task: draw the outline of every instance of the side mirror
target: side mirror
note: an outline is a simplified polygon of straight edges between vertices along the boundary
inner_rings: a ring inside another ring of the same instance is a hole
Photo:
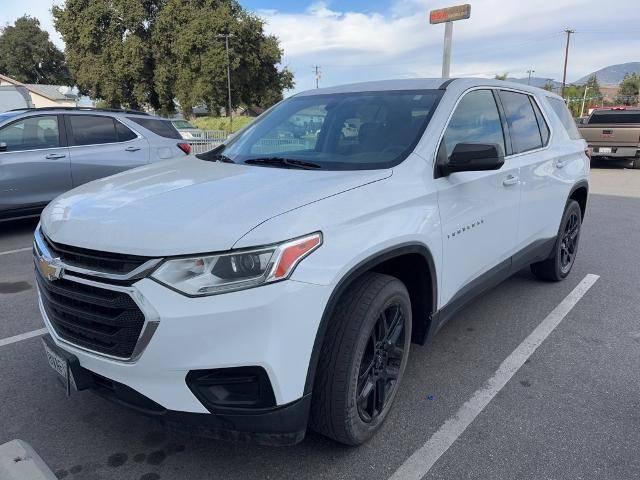
[[[459,143],[455,146],[451,155],[447,161],[441,165],[441,170],[444,176],[454,172],[496,170],[501,168],[504,163],[504,157],[498,144]]]
[[[0,152],[6,152],[7,150],[7,144],[3,142],[0,142]]]

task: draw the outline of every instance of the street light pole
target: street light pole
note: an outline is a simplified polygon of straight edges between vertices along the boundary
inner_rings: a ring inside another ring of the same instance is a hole
[[[232,102],[231,91],[230,63],[229,44],[229,38],[236,36],[233,34],[218,34],[216,38],[224,38],[225,42],[227,62],[227,76],[228,98],[227,117],[229,117],[229,128],[231,134],[233,130]]]
[[[528,71],[527,69],[528,76],[528,80],[527,84],[530,85],[530,84],[532,73],[535,73],[535,70],[529,69]]]
[[[445,24],[445,29],[443,50],[442,73],[442,78],[448,79],[450,76],[451,49],[452,45],[452,32],[453,22],[448,20]]]

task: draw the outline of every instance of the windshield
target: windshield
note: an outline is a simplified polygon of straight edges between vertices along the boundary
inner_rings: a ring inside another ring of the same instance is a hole
[[[196,127],[187,121],[182,120],[178,120],[172,122],[174,126],[178,129],[196,129]]]
[[[302,167],[334,170],[379,169],[397,165],[412,151],[424,131],[443,92],[438,90],[421,90],[417,91],[389,91],[331,94],[293,97],[279,104],[231,140],[227,145],[212,152],[219,158],[232,162],[283,168]],[[205,154],[201,158],[208,159],[209,155]]]

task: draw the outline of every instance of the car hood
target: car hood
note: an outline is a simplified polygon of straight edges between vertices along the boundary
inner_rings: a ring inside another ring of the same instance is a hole
[[[165,256],[228,250],[249,230],[273,217],[336,194],[389,177],[392,170],[342,171],[315,171],[240,165],[200,160],[194,157],[153,164],[85,184],[58,197],[48,205],[42,214],[41,223],[44,233],[56,243],[104,251],[149,256]],[[273,238],[275,243],[288,238]]]

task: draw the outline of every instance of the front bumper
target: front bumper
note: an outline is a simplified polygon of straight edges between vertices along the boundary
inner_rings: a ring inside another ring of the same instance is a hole
[[[331,291],[330,286],[320,286],[289,280],[242,291],[201,298],[188,298],[149,279],[143,279],[131,286],[132,294],[150,320],[156,324],[153,335],[144,339],[144,347],[135,358],[125,361],[107,357],[70,344],[59,337],[52,326],[40,298],[40,309],[46,325],[56,345],[77,358],[82,368],[119,386],[116,391],[130,390],[158,407],[137,409],[164,419],[167,424],[191,426],[189,430],[210,430],[218,438],[240,438],[251,433],[277,436],[263,443],[283,443],[300,440],[301,421],[305,427],[309,401],[304,391],[308,367],[319,324]],[[191,371],[222,369],[244,366],[262,367],[266,371],[275,399],[275,408],[257,411],[247,408],[212,413],[189,389],[185,380]],[[96,392],[113,400],[136,407],[112,392],[107,395],[103,390],[93,388]],[[66,280],[89,282],[83,278],[65,275]],[[104,288],[113,288],[109,283],[99,283]]]

